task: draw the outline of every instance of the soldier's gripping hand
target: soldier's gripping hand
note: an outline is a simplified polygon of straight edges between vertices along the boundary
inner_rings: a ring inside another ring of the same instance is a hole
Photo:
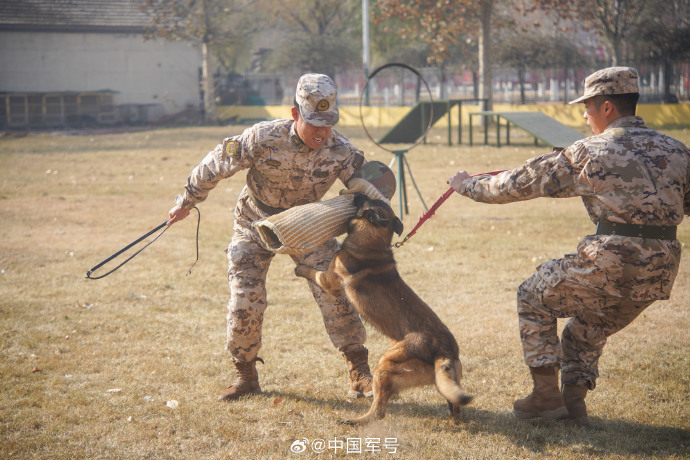
[[[169,219],[166,226],[169,226],[178,221],[181,221],[189,215],[190,211],[186,209],[179,205],[174,206],[169,212]]]
[[[447,183],[458,193],[463,194],[465,190],[466,186],[465,181],[471,177],[465,170],[458,172],[455,175],[448,179]]]

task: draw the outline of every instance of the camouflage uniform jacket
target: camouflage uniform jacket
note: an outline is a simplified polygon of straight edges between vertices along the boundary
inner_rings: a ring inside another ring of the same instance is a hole
[[[684,215],[690,214],[690,150],[679,141],[648,128],[640,117],[622,117],[609,124],[603,133],[578,141],[566,149],[554,149],[551,153],[529,160],[522,166],[495,176],[480,176],[466,181],[464,194],[476,201],[490,203],[505,203],[543,197],[559,198],[580,196],[593,223],[601,221],[659,226],[680,224]],[[679,240],[661,240],[610,235],[588,235],[578,244],[577,253],[541,264],[536,270],[548,284],[555,286],[566,278],[581,286],[600,291],[602,295],[639,300],[667,299],[678,271],[681,248]]]
[[[230,177],[240,170],[248,169],[246,187],[253,196],[269,207],[286,209],[294,206],[315,202],[321,199],[338,178],[346,184],[365,162],[362,153],[334,128],[325,143],[318,151],[306,146],[295,132],[292,118],[259,123],[247,129],[240,135],[227,138],[205,157],[189,176],[180,204],[187,209],[204,200],[220,180]]]

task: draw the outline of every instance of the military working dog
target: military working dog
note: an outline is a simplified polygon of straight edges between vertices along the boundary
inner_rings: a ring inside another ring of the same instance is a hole
[[[459,416],[461,406],[468,404],[472,398],[464,393],[459,384],[462,373],[458,344],[450,331],[433,311],[402,279],[397,270],[391,247],[393,233],[401,234],[404,226],[389,205],[379,200],[372,200],[360,193],[353,199],[358,212],[348,223],[347,237],[324,273],[300,264],[295,270],[297,275],[313,280],[326,291],[336,296],[345,297],[363,318],[392,341],[391,347],[383,354],[373,374],[373,401],[370,409],[364,416],[344,422],[351,424],[363,424],[383,418],[390,398],[405,388],[435,384],[440,394],[447,400],[451,415]]]

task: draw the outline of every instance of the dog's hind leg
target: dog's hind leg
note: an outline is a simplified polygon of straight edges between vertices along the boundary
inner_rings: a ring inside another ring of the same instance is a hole
[[[474,397],[465,394],[460,385],[459,381],[462,376],[462,367],[461,363],[458,359],[442,358],[438,358],[435,362],[435,381],[438,391],[447,399],[450,412],[453,417],[458,417],[461,412],[461,406],[467,405]]]
[[[390,398],[404,389],[415,386],[430,385],[434,383],[434,373],[433,366],[418,359],[410,357],[405,348],[403,342],[398,342],[383,354],[373,374],[373,389],[374,395],[371,407],[366,414],[358,418],[342,422],[353,425],[365,424],[382,419],[385,415]]]

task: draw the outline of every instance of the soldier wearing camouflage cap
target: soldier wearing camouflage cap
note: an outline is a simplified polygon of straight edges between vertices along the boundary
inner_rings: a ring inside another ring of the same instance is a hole
[[[300,114],[305,121],[311,125],[320,127],[329,126],[334,126],[339,120],[339,113],[336,103],[336,91],[334,82],[328,76],[319,74],[305,74],[299,79],[296,91],[295,101]]]
[[[331,78],[322,74],[305,74],[297,82],[292,118],[259,123],[245,130],[242,134],[228,137],[205,157],[189,176],[184,192],[169,213],[169,225],[186,217],[193,206],[204,200],[220,180],[228,178],[242,170],[247,170],[246,183],[240,194],[234,210],[234,234],[227,250],[229,264],[228,277],[231,292],[227,318],[227,348],[237,371],[237,380],[218,396],[222,400],[235,400],[244,395],[261,393],[256,365],[261,344],[263,315],[267,307],[265,282],[268,269],[275,254],[265,244],[253,224],[293,207],[319,201],[338,179],[347,186],[365,163],[362,153],[333,127],[339,120],[335,84]],[[326,330],[333,345],[343,353],[348,368],[350,383],[349,396],[372,396],[372,383],[367,350],[364,346],[366,331],[356,311],[347,303],[326,293],[313,282],[308,283],[322,314]],[[334,237],[306,254],[291,255],[296,264],[305,264],[318,270],[325,270],[339,245]]]
[[[636,69],[628,67],[612,67],[600,70],[588,76],[584,82],[584,94],[580,97],[570,102],[570,104],[581,103],[595,96],[608,95],[639,94],[638,81],[638,73]]]
[[[635,116],[639,92],[637,70],[627,67],[612,67],[595,72],[585,80],[583,96],[571,102],[585,105],[584,117],[594,134],[564,149],[556,148],[550,153],[528,160],[524,165],[498,175],[472,178],[463,170],[447,180],[457,192],[478,202],[505,203],[544,197],[556,198],[581,196],[590,218],[596,226],[595,231],[581,240],[575,253],[540,264],[534,274],[520,285],[517,294],[519,325],[524,358],[533,379],[533,392],[525,398],[515,401],[512,412],[519,418],[547,418],[570,419],[581,425],[589,424],[585,402],[586,392],[594,390],[598,376],[598,361],[608,337],[625,327],[656,300],[668,299],[679,268],[681,245],[676,238],[676,228],[690,211],[690,150],[681,142],[647,127],[641,117]],[[559,339],[556,318],[569,318]],[[562,389],[558,386],[559,367]]]

